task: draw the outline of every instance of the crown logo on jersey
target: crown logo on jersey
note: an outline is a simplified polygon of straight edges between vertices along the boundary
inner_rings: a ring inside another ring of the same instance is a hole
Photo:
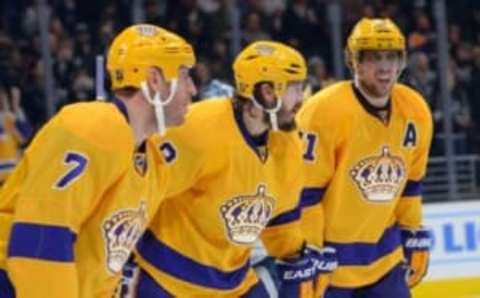
[[[220,208],[220,212],[223,219],[228,236],[231,241],[238,244],[253,244],[259,236],[261,232],[271,218],[275,202],[274,198],[270,197],[266,194],[266,187],[263,185],[259,185],[255,194],[235,197],[225,202]]]
[[[367,200],[379,202],[380,201],[389,201],[395,198],[405,178],[405,167],[403,161],[400,157],[391,155],[388,146],[383,146],[381,155],[369,157],[362,160],[350,171],[350,174],[358,188]]]
[[[143,232],[146,222],[145,202],[142,201],[138,209],[123,209],[116,212],[103,222],[103,233],[106,244],[107,260],[107,267],[110,272],[115,273],[119,273],[122,269]]]

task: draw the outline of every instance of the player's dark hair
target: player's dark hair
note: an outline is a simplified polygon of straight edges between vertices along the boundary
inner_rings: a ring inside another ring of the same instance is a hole
[[[263,81],[256,83],[253,90],[253,94],[258,103],[262,105],[262,106],[266,106],[266,101],[261,91],[261,86],[264,84],[269,84],[272,88],[274,87],[273,83],[272,83],[268,81]],[[244,108],[244,106],[249,106],[254,104],[251,99],[245,97],[240,95],[236,94],[233,100],[234,102],[234,107],[237,108]]]
[[[114,90],[114,94],[117,96],[124,98],[130,98],[134,96],[139,90],[138,88],[132,87],[124,87],[122,88],[121,88]]]

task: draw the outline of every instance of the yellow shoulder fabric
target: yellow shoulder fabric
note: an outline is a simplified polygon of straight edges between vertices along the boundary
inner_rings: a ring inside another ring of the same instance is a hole
[[[29,123],[22,112],[17,115],[15,115],[9,112],[0,112],[0,188],[17,164],[20,154],[19,155],[20,146],[24,144],[27,141],[31,134],[31,127]]]

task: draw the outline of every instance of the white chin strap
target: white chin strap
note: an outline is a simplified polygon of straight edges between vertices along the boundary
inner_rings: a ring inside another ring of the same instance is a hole
[[[172,79],[170,86],[170,92],[168,97],[163,101],[159,92],[155,92],[153,98],[151,98],[148,86],[145,81],[141,82],[140,86],[144,96],[147,100],[154,108],[156,118],[158,131],[161,136],[164,136],[166,132],[166,125],[164,108],[163,107],[169,104],[173,99],[177,90],[177,79]]]
[[[275,107],[268,109],[266,108],[257,101],[253,95],[251,98],[255,106],[269,114],[269,118],[272,128],[273,131],[278,131],[278,126],[277,113],[280,109],[282,105],[282,100],[279,98],[277,98],[277,102]]]

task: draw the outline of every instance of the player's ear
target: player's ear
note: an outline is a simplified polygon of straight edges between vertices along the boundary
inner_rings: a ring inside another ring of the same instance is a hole
[[[163,75],[162,70],[156,67],[151,66],[146,69],[146,75],[147,81],[152,85],[156,85],[160,84],[165,80]]]
[[[153,96],[154,91],[159,92],[161,93],[162,98],[166,98],[168,96],[169,90],[168,85],[161,69],[157,67],[148,67],[146,71],[147,72],[146,76],[147,82],[148,85],[150,90],[151,96]]]
[[[268,107],[272,107],[276,102],[275,94],[273,84],[272,84],[268,82],[260,82],[258,86],[259,99]]]

